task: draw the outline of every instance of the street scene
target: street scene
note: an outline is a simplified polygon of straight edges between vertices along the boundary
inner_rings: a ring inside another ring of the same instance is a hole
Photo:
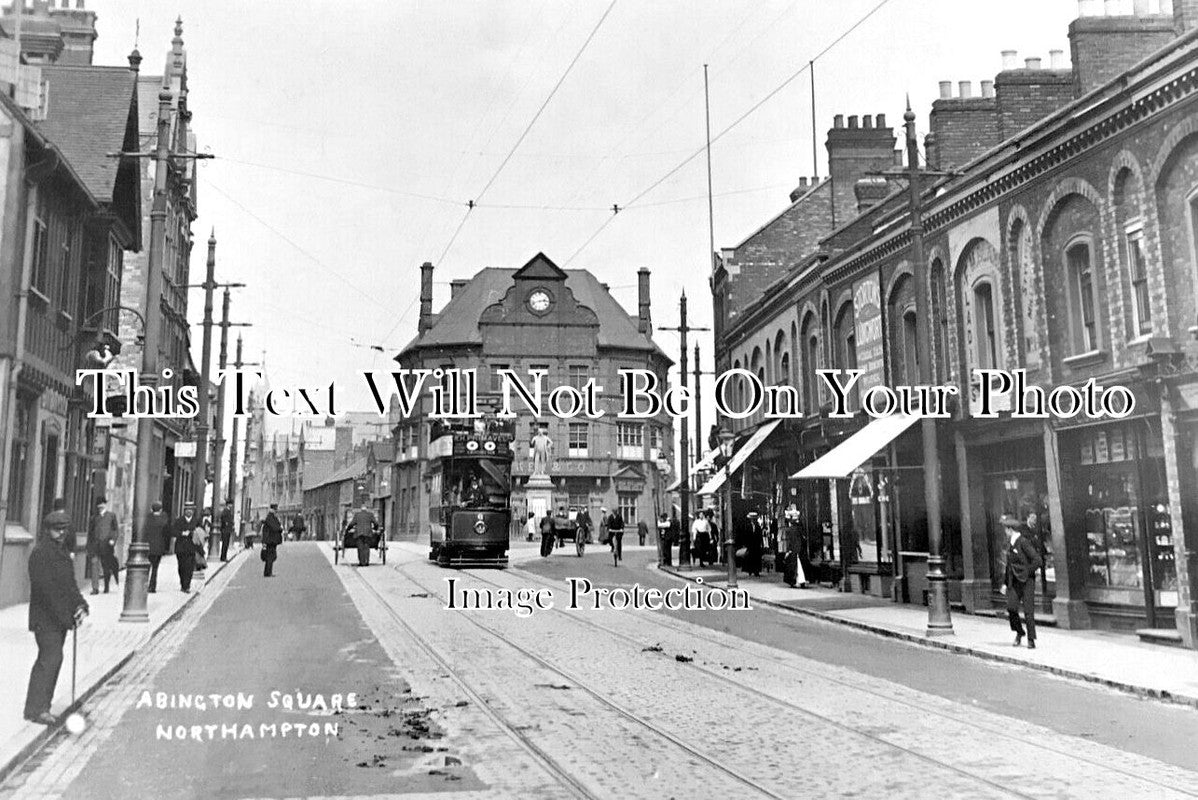
[[[889,797],[1196,798],[1198,790],[1198,0],[812,0],[247,3],[225,0],[15,0],[0,9],[0,659],[0,798],[526,798]]]

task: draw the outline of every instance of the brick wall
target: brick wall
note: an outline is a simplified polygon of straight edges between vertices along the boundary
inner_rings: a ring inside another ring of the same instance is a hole
[[[1076,92],[1079,96],[1105,84],[1172,40],[1176,34],[1173,18],[1164,15],[1138,16],[1080,17],[1069,26],[1069,34]],[[1186,0],[1175,0],[1177,10],[1185,5]],[[1192,6],[1195,0],[1188,0]]]
[[[1073,73],[1069,70],[1017,69],[1002,71],[996,76],[995,85],[1000,140],[1006,140],[1074,100],[1075,90]]]
[[[1198,134],[1197,130],[1183,139],[1159,167],[1161,171],[1156,187],[1156,204],[1160,217],[1160,247],[1167,284],[1163,289],[1167,298],[1169,329],[1175,338],[1185,340],[1188,329],[1198,323],[1198,291],[1195,274],[1198,269],[1198,250],[1194,238],[1198,235],[1195,205],[1198,200]]]
[[[943,169],[963,165],[999,144],[1001,140],[998,122],[997,98],[942,98],[934,102],[929,122],[930,130],[926,144],[929,162],[936,168]]]

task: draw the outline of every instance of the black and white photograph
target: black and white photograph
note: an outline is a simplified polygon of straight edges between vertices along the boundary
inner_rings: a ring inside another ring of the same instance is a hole
[[[164,800],[644,798],[1198,798],[1198,0],[3,0],[0,24],[0,800]]]

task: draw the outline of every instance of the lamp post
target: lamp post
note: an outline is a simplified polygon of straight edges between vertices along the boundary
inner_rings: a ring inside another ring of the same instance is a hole
[[[737,570],[735,560],[735,541],[732,535],[732,519],[731,462],[733,447],[734,436],[726,427],[721,426],[719,433],[721,454],[724,458],[725,479],[723,489],[723,502],[724,510],[723,517],[724,541],[728,573],[727,584],[729,589],[737,587]]]

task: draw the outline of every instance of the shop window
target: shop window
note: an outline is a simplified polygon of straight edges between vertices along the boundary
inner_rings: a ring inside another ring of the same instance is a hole
[[[624,522],[626,534],[629,528],[635,527],[638,521],[637,512],[637,505],[639,497],[639,493],[629,492],[618,492],[618,510]]]
[[[644,430],[642,425],[629,423],[617,423],[617,457],[626,460],[642,460],[644,453]]]
[[[974,288],[974,319],[977,366],[983,369],[994,369],[999,367],[998,343],[992,285],[988,282],[981,282]]]
[[[1126,241],[1128,275],[1132,296],[1133,331],[1136,336],[1151,334],[1151,306],[1147,275],[1147,267],[1144,249],[1142,228],[1136,228],[1127,232]]]
[[[1081,354],[1098,350],[1100,343],[1097,326],[1097,311],[1095,277],[1093,269],[1092,250],[1089,241],[1079,241],[1066,248],[1066,260],[1070,297],[1070,319],[1074,353]]]
[[[588,457],[589,451],[589,423],[569,423],[568,430],[568,456],[571,458],[584,458]]]
[[[9,500],[9,519],[15,521],[23,520],[28,507],[26,493],[28,470],[32,455],[30,444],[34,413],[34,402],[27,398],[19,398],[17,403],[14,428],[8,490]]]

